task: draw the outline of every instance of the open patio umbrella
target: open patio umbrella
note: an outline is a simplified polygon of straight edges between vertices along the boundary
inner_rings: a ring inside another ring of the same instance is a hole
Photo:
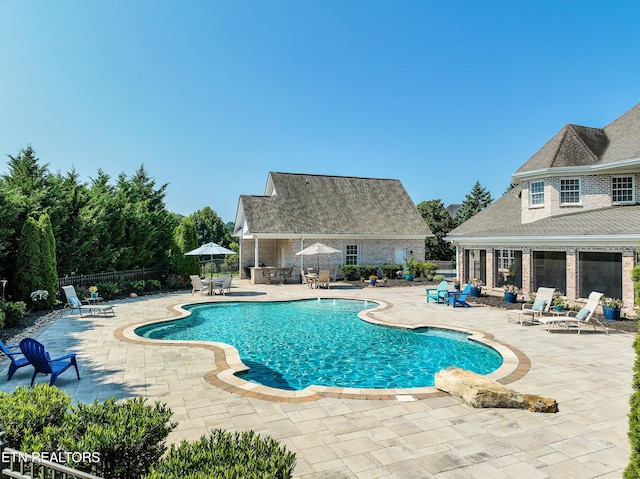
[[[337,249],[331,247],[318,242],[296,253],[297,256],[304,255],[317,255],[317,260],[318,268],[319,270],[319,255],[322,254],[341,253],[341,251]]]
[[[209,242],[195,249],[185,253],[185,255],[204,256],[209,255],[213,264],[213,256],[218,255],[237,254],[235,251],[228,249],[217,244],[213,242]],[[211,275],[213,276],[213,271],[211,271]]]

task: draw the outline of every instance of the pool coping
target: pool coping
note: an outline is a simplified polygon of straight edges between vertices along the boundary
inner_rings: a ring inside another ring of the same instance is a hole
[[[436,397],[445,397],[449,395],[433,386],[414,388],[366,389],[358,388],[342,388],[312,385],[302,390],[284,390],[245,381],[235,374],[249,369],[241,360],[237,349],[225,343],[206,341],[184,340],[161,340],[146,338],[137,335],[134,331],[141,326],[178,320],[192,314],[184,306],[198,304],[212,304],[199,301],[172,305],[167,308],[175,316],[125,325],[115,330],[114,335],[119,340],[144,346],[185,346],[201,348],[213,351],[216,367],[205,374],[204,379],[211,385],[231,393],[253,398],[275,402],[303,402],[314,401],[324,398],[411,401]],[[520,350],[506,343],[495,340],[493,334],[478,330],[447,325],[429,324],[406,324],[381,320],[375,314],[393,307],[392,303],[376,299],[348,298],[341,297],[336,299],[352,299],[377,303],[377,307],[360,312],[358,316],[364,321],[384,326],[407,329],[434,328],[461,332],[469,334],[469,339],[486,345],[497,351],[503,357],[503,363],[496,371],[486,376],[502,384],[509,384],[521,378],[530,370],[531,364],[527,356]],[[305,300],[305,298],[272,300],[267,302],[285,302]]]

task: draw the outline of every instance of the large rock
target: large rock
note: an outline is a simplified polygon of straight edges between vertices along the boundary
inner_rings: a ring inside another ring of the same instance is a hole
[[[538,396],[521,394],[485,376],[470,371],[455,367],[451,367],[435,373],[435,384],[436,388],[462,399],[468,404],[477,408],[506,408],[527,409],[533,412],[558,412],[557,404],[555,400]]]

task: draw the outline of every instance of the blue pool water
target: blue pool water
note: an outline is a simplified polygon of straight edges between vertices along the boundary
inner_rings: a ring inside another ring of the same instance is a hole
[[[250,368],[248,372],[239,374],[243,379],[282,389],[299,390],[313,384],[323,386],[365,388],[407,388],[433,386],[435,372],[450,366],[456,366],[486,375],[502,365],[502,357],[494,349],[467,339],[468,334],[435,328],[411,330],[374,325],[358,318],[358,312],[376,307],[377,303],[368,301],[325,299],[286,302],[230,302],[185,306],[192,314],[185,318],[136,328],[136,334],[145,338],[172,340],[205,340],[226,343],[238,349],[242,362]]]

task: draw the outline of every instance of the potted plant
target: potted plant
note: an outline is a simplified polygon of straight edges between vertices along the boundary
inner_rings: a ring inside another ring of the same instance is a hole
[[[470,295],[473,297],[480,297],[481,293],[481,289],[483,284],[482,280],[475,278],[474,277],[471,281]]]
[[[98,296],[98,290],[97,286],[90,286],[88,289],[92,298],[97,298]]]
[[[378,280],[378,276],[376,275],[370,275],[369,278],[371,287],[376,285],[376,281]]]
[[[413,281],[417,268],[417,261],[412,257],[404,258],[405,261],[404,278],[409,281]]]
[[[623,301],[620,299],[608,297],[604,297],[601,301],[604,317],[605,320],[616,320],[620,319],[620,311],[623,306]]]
[[[503,286],[504,292],[504,299],[506,303],[515,303],[517,299],[517,296],[520,292],[520,288],[512,284],[506,284]]]
[[[553,301],[552,301],[556,311],[562,311],[564,308],[564,300],[562,296],[561,297],[560,292],[556,291],[554,294],[554,298]]]
[[[460,291],[460,281],[458,279],[454,279],[453,284],[454,288],[456,291]]]

